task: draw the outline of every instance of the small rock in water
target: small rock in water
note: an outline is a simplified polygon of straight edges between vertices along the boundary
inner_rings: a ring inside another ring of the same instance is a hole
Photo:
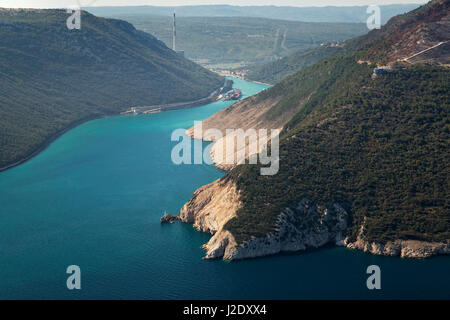
[[[173,223],[179,220],[180,218],[171,214],[167,213],[166,213],[161,217],[160,222],[163,223]]]

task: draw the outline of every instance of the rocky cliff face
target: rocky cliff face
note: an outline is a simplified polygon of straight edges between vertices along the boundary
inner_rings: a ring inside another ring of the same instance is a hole
[[[213,234],[221,230],[223,225],[230,219],[236,215],[236,212],[240,205],[239,194],[235,184],[230,180],[219,179],[198,189],[194,194],[192,199],[190,200],[181,208],[179,217],[183,222],[192,223],[200,231],[211,233]]]
[[[342,233],[347,228],[347,213],[340,205],[336,203],[329,207],[312,203],[306,199],[303,199],[296,208],[287,208],[279,214],[276,226],[276,231],[260,238],[254,238],[244,243],[237,245],[232,235],[223,233],[222,235],[218,236],[213,251],[211,246],[205,246],[208,250],[206,258],[222,258],[228,260],[232,260],[258,257],[276,254],[282,252],[292,252],[321,247],[329,243],[338,244],[342,243],[343,239]]]
[[[432,242],[413,240],[404,240],[398,239],[394,241],[389,241],[385,243],[370,242],[365,239],[364,235],[365,227],[367,222],[365,218],[363,223],[360,228],[356,240],[352,241],[349,237],[345,238],[342,244],[348,248],[352,249],[361,250],[365,252],[377,255],[395,256],[399,256],[403,258],[427,258],[432,256],[450,254],[450,243]]]
[[[318,248],[327,244],[333,244],[378,255],[397,256],[411,258],[426,258],[436,255],[450,254],[450,244],[433,242],[427,242],[412,240],[401,240],[391,241],[384,244],[365,241],[362,235],[365,228],[361,228],[361,232],[355,242],[343,236],[348,224],[348,215],[345,209],[337,203],[327,206],[313,203],[307,199],[302,199],[296,208],[287,208],[279,214],[274,232],[258,238],[255,237],[245,243],[238,243],[232,233],[224,228],[225,224],[236,215],[241,204],[239,191],[232,179],[219,179],[197,190],[194,194],[193,198],[182,207],[179,217],[183,222],[192,223],[197,230],[213,234],[212,238],[201,247],[206,251],[205,259],[215,259],[234,260],[266,256],[284,252],[290,252],[301,251],[312,248]]]
[[[180,211],[180,220],[187,223],[193,223],[197,230],[213,234],[213,237],[203,247],[206,251],[206,258],[216,258],[230,255],[228,251],[232,251],[237,244],[232,234],[222,228],[231,218],[235,217],[237,211],[241,204],[235,183],[231,180],[220,179],[202,187],[195,192],[192,199],[185,204]]]
[[[250,258],[276,254],[282,252],[305,250],[309,248],[317,248],[329,243],[342,245],[344,240],[343,233],[347,226],[348,213],[337,203],[329,207],[312,203],[306,199],[301,200],[296,208],[287,208],[279,214],[275,231],[263,237],[255,238],[243,243],[237,243],[232,233],[223,227],[231,218],[235,217],[240,206],[239,193],[233,181],[220,179],[199,189],[194,193],[194,197],[180,209],[180,219],[185,222],[194,224],[197,229],[201,231],[212,233],[213,237],[203,247],[206,252],[205,259],[222,258],[226,260],[232,260]]]
[[[434,242],[428,242],[413,240],[400,240],[390,241],[384,244],[373,242],[368,242],[359,237],[358,237],[356,241],[350,243],[349,239],[345,239],[344,243],[347,248],[362,250],[362,251],[378,255],[397,256],[405,258],[427,258],[432,256],[450,254],[450,244]]]
[[[422,120],[421,110],[414,104],[421,103],[409,98],[418,92],[429,98],[438,96],[443,102],[446,98],[430,88],[440,85],[437,68],[433,72],[404,73],[414,80],[400,86],[397,80],[406,81],[406,78],[390,78],[372,95],[372,105],[388,104],[395,98],[401,104],[415,106],[406,113],[398,108],[375,111],[350,101],[352,111],[344,116],[337,108],[330,118],[327,110],[332,106],[321,94],[323,87],[333,96],[338,96],[337,90],[347,90],[354,101],[361,100],[360,92],[367,89],[368,70],[354,67],[349,61],[353,56],[316,65],[318,72],[302,71],[277,85],[265,94],[241,101],[225,109],[203,122],[203,130],[216,128],[224,134],[224,129],[275,128],[287,127],[286,131],[298,129],[299,135],[282,141],[289,153],[290,166],[281,178],[263,182],[255,178],[250,170],[244,171],[247,176],[238,189],[232,180],[220,180],[198,190],[179,213],[183,221],[194,223],[197,229],[212,233],[213,237],[203,247],[206,251],[206,258],[240,259],[270,255],[285,251],[296,251],[319,247],[330,243],[381,255],[421,258],[450,253],[450,239],[441,237],[431,237],[445,243],[410,240],[396,240],[383,243],[370,242],[365,239],[383,239],[384,235],[375,232],[365,238],[364,225],[359,224],[365,209],[359,206],[358,226],[362,230],[356,239],[342,238],[348,222],[347,213],[339,204],[325,205],[311,202],[304,198],[296,207],[272,210],[265,218],[272,222],[263,229],[243,230],[263,215],[263,205],[280,200],[263,191],[286,187],[284,180],[298,181],[300,188],[290,183],[288,191],[300,196],[307,190],[318,190],[330,182],[325,197],[335,192],[335,186],[349,182],[347,173],[334,175],[344,169],[359,179],[363,186],[376,185],[384,201],[398,205],[405,202],[403,195],[398,198],[392,197],[384,190],[384,186],[391,186],[393,178],[368,180],[366,167],[354,166],[354,163],[372,163],[372,167],[378,167],[378,163],[369,159],[388,159],[370,176],[378,176],[379,172],[391,176],[413,177],[419,184],[428,179],[441,179],[441,175],[421,176],[418,171],[410,171],[408,162],[402,163],[399,159],[417,159],[416,154],[397,148],[396,144],[384,143],[385,139],[367,140],[367,128],[377,136],[381,129],[389,132],[406,118],[412,116]],[[435,0],[420,9],[393,19],[383,29],[370,32],[368,36],[358,40],[366,47],[357,54],[369,61],[388,64],[398,62],[406,65],[427,63],[448,64],[449,0]],[[286,123],[312,98],[316,105],[311,117],[304,120],[302,115],[290,123]],[[409,122],[405,142],[410,136],[420,137],[424,135],[423,128]],[[251,185],[253,200],[248,208],[240,201],[240,192],[245,197],[246,187]],[[215,141],[219,139],[202,131],[195,135],[195,128],[191,128],[187,134],[199,139]],[[381,219],[394,213],[385,210],[381,201],[376,216]],[[385,119],[391,119],[386,126],[375,126],[381,113]],[[391,232],[399,237],[409,233],[396,231],[400,223],[389,227]],[[420,226],[412,231],[430,235],[436,228],[428,228],[425,233]],[[310,157],[311,161],[295,162],[295,155]],[[423,168],[435,167],[437,162],[421,161]],[[429,218],[437,223],[446,222],[445,216],[439,212],[439,219]],[[344,84],[354,76],[358,79],[352,82],[357,91]],[[403,190],[410,181],[406,180],[395,182]],[[302,179],[311,172],[309,183],[301,185]],[[403,88],[397,92],[382,94],[389,91],[384,88]],[[309,130],[309,122],[319,120],[314,129]],[[427,136],[441,136],[441,131],[431,131]],[[346,140],[357,131],[360,139]],[[437,119],[427,117],[429,124],[438,124]],[[442,142],[429,143],[430,151]],[[275,119],[268,121],[268,114],[278,114]],[[302,87],[311,83],[317,84],[303,91]],[[408,150],[418,148],[417,144],[410,143]],[[410,208],[398,206],[406,215]],[[421,205],[424,213],[428,212],[428,205]],[[361,124],[365,127],[360,131],[353,129]],[[380,145],[374,149],[371,145],[375,140]],[[419,83],[423,91],[413,91]],[[219,149],[213,148],[213,159],[217,164],[215,151]],[[439,105],[441,100],[436,100],[429,105]],[[384,146],[388,146],[391,151],[384,152]],[[432,156],[441,157],[442,153],[436,153]],[[353,161],[356,159],[368,159],[368,161]],[[353,189],[351,183],[344,189]],[[411,184],[411,190],[415,190],[416,184]],[[361,142],[367,143],[366,147],[361,147]],[[435,192],[431,187],[428,194]],[[426,77],[432,77],[428,84]],[[297,139],[303,143],[294,144]],[[321,165],[324,169],[316,170]],[[431,112],[442,112],[436,109]]]

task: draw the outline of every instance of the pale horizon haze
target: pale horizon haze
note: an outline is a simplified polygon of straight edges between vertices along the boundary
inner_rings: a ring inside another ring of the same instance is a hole
[[[133,0],[128,1],[120,0],[32,0],[0,0],[0,7],[9,8],[64,8],[76,5],[83,7],[96,6],[177,6],[200,5],[218,5],[223,4],[245,6],[264,6],[268,5],[283,6],[311,7],[334,6],[357,6],[378,5],[401,4],[423,4],[429,1],[417,0],[328,0],[318,0],[314,1],[308,0],[193,0],[187,1],[173,0],[157,1]]]

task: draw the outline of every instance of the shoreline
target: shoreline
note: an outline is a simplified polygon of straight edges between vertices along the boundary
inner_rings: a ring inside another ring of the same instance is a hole
[[[80,119],[71,123],[66,127],[56,132],[46,139],[44,141],[38,148],[31,153],[27,155],[22,159],[11,164],[0,168],[0,173],[8,170],[18,166],[26,162],[39,154],[49,147],[52,143],[67,132],[84,123],[94,120],[121,115],[119,114],[111,114],[113,115],[96,116],[92,116]]]
[[[198,188],[190,199],[181,208],[178,216],[181,221],[192,224],[200,232],[210,233],[212,236],[208,242],[204,243],[202,247],[205,251],[204,259],[212,259],[235,260],[263,257],[280,254],[284,252],[302,252],[309,247],[320,248],[327,244],[334,247],[344,247],[350,250],[356,250],[373,255],[398,257],[412,259],[424,259],[436,256],[450,255],[450,242],[422,241],[411,239],[398,239],[384,243],[369,242],[359,238],[355,241],[351,241],[348,237],[344,238],[342,234],[346,228],[337,236],[333,234],[327,242],[323,245],[319,243],[311,245],[312,241],[305,244],[293,237],[287,239],[290,241],[282,241],[268,235],[264,237],[252,239],[249,243],[238,244],[232,233],[224,228],[225,224],[232,218],[236,216],[237,208],[240,208],[239,192],[235,184],[229,181],[223,182],[222,177]],[[214,145],[217,141],[204,136],[196,136],[193,127],[186,129],[185,134],[192,139],[203,141],[208,141],[213,143],[210,154],[214,167],[225,172],[232,170],[234,166],[222,166],[213,155]],[[228,200],[220,202],[219,198],[224,198]]]
[[[259,84],[266,85],[272,87],[276,84],[274,84],[266,83],[254,80],[246,80],[244,81],[249,81]]]
[[[228,89],[224,86],[216,89],[206,97],[200,99],[189,101],[173,103],[156,105],[146,106],[135,106],[130,108],[130,109],[120,113],[122,115],[132,114],[134,110],[138,111],[143,114],[156,113],[167,111],[179,110],[192,108],[205,105],[217,101],[218,96]]]
[[[94,120],[103,119],[103,118],[119,116],[123,115],[127,115],[127,113],[130,109],[116,113],[113,113],[100,116],[94,116],[94,115],[83,118],[70,123],[64,128],[52,134],[41,143],[39,147],[30,153],[26,155],[21,159],[15,162],[0,168],[0,173],[11,169],[25,163],[47,149],[53,142],[66,133],[71,130],[84,123]],[[159,112],[185,109],[198,107],[216,101],[212,99],[216,98],[220,93],[224,87],[217,88],[211,93],[206,97],[193,101],[180,102],[176,103],[161,105],[158,106],[170,106],[177,105],[172,108],[169,107],[165,109],[161,108]],[[203,104],[196,104],[202,102],[207,102]]]
[[[334,204],[334,208],[338,210],[336,218],[324,225],[324,229],[318,233],[313,225],[300,230],[296,230],[292,209],[281,212],[278,217],[277,231],[242,242],[237,242],[233,232],[226,229],[225,225],[232,219],[236,217],[239,209],[242,205],[241,192],[233,180],[222,177],[197,189],[189,201],[184,204],[179,211],[177,219],[192,225],[199,232],[208,233],[212,235],[210,239],[201,246],[205,252],[204,259],[219,259],[231,261],[265,257],[287,253],[299,254],[308,250],[314,250],[326,247],[343,247],[349,250],[354,250],[377,256],[385,256],[398,257],[404,259],[425,259],[437,256],[450,255],[450,242],[427,241],[408,239],[398,239],[381,243],[367,241],[359,237],[355,241],[343,235],[348,228],[348,213],[338,204]],[[325,217],[331,211],[327,208],[318,206],[313,214]]]

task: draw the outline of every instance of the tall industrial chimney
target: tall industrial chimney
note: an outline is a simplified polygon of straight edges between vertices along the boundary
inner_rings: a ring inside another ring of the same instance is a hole
[[[176,16],[174,12],[173,17],[173,50],[176,51]]]

